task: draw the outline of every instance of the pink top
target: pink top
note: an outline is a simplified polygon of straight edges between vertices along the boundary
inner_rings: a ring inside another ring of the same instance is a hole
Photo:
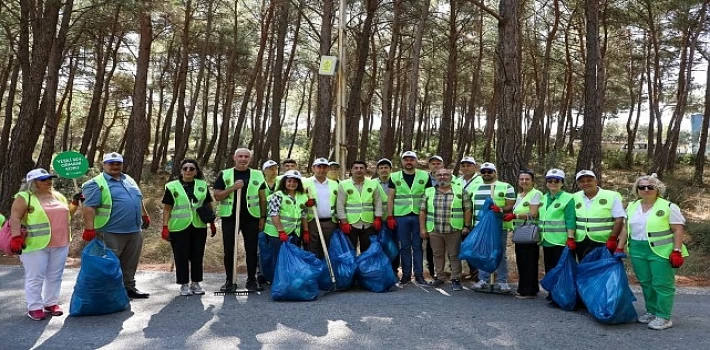
[[[51,227],[51,231],[50,240],[47,247],[63,247],[69,245],[69,210],[68,206],[54,196],[49,197],[51,198],[39,200],[49,220]]]

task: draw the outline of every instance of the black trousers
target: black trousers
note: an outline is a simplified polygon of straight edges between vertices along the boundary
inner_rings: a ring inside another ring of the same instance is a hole
[[[535,243],[529,244],[515,244],[516,263],[519,275],[518,290],[518,294],[525,296],[533,296],[537,295],[539,291],[538,274],[539,249],[539,245]]]
[[[255,278],[258,261],[258,232],[259,219],[251,217],[246,219],[240,218],[240,230],[243,235],[245,254],[246,252],[247,278],[251,279]],[[226,279],[231,281],[235,281],[233,274],[234,244],[235,236],[234,232],[235,228],[235,222],[234,218],[227,218],[223,217],[222,220],[224,260]]]
[[[426,249],[425,256],[427,263],[428,270],[432,278],[436,277],[441,278],[441,276],[435,276],[434,260],[433,255],[433,251],[431,245],[428,238],[425,239],[426,243]]]
[[[555,267],[558,263],[563,251],[564,251],[565,246],[559,246],[555,245],[550,247],[543,247],[544,259],[544,264],[545,272],[547,273]]]
[[[585,237],[584,241],[576,242],[575,256],[576,255],[578,261],[580,261],[589,253],[597,247],[606,246],[606,242],[602,243],[593,241],[588,238],[590,237]]]
[[[359,241],[360,249],[360,254],[364,253],[370,246],[370,236],[376,235],[377,233],[372,226],[366,228],[360,229],[351,226],[351,232],[348,236],[356,251],[357,251],[358,243]]]
[[[170,243],[172,247],[175,265],[176,280],[177,284],[185,284],[189,282],[199,282],[203,281],[203,262],[207,233],[207,228],[197,228],[191,225],[184,230],[170,233]]]

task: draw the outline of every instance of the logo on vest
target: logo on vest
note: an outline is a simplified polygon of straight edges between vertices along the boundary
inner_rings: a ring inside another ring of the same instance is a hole
[[[422,185],[425,183],[424,180],[419,180],[418,183]]]
[[[599,204],[604,205],[606,205],[608,203],[606,199],[600,199]]]
[[[367,188],[367,192],[370,193],[374,192],[373,191],[373,189],[371,188]]]
[[[205,192],[205,188],[201,187],[199,187],[196,189],[200,192]]]
[[[337,190],[333,190],[333,195],[337,196]]]
[[[303,209],[305,209],[305,204],[300,204],[300,208]]]
[[[561,206],[560,203],[555,203],[554,208],[559,208]]]
[[[528,207],[529,205],[529,203],[528,202],[524,202],[523,205],[524,207]]]
[[[292,203],[290,199],[286,199],[284,200],[285,204],[291,205]]]
[[[28,206],[27,211],[30,215],[31,214],[35,211],[35,208],[32,206]]]
[[[179,195],[180,194],[176,191],[174,191],[173,194],[174,198],[177,198]]]
[[[401,186],[401,181],[396,181],[396,186]]]
[[[350,189],[348,189],[347,192],[348,195],[352,195],[353,193],[354,192]]]
[[[665,212],[663,210],[659,210],[656,212],[656,216],[661,217],[665,215]]]
[[[498,195],[500,197],[504,197],[504,192],[499,192]]]
[[[259,184],[258,181],[254,180],[253,182],[252,180],[252,184],[255,186],[257,186]]]
[[[462,198],[462,194],[458,193],[460,194],[456,194],[456,196],[459,200],[460,199]]]
[[[581,203],[577,203],[575,207],[577,208],[575,209],[579,209],[583,206],[582,205]]]

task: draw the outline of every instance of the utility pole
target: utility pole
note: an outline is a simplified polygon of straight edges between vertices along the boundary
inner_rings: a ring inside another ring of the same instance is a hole
[[[346,41],[345,32],[346,18],[345,14],[346,4],[345,0],[340,0],[339,11],[338,36],[338,54],[337,77],[336,112],[336,125],[335,129],[336,135],[336,144],[335,161],[339,163],[343,168],[347,166],[343,163],[347,159],[346,128],[345,117],[347,80],[346,73]]]

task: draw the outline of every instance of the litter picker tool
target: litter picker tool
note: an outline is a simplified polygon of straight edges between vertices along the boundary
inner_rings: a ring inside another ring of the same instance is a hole
[[[329,272],[331,279],[332,286],[330,291],[336,291],[336,281],[332,266],[330,259],[328,250],[320,223],[318,214],[315,206],[311,207],[316,225],[319,235],[320,239],[319,239],[323,250],[326,262]],[[311,194],[309,188],[309,194]]]

